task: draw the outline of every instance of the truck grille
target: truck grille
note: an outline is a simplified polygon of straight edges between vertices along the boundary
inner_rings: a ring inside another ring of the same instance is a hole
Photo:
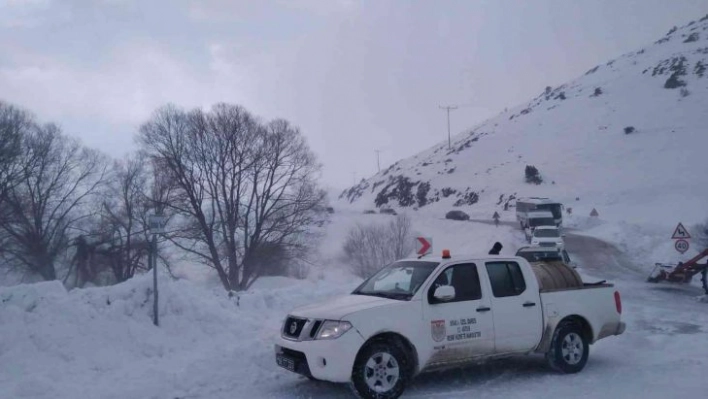
[[[290,316],[286,320],[283,327],[283,335],[289,338],[294,339],[298,339],[307,321],[306,319],[302,319]]]
[[[544,247],[556,247],[556,243],[550,242],[541,242],[539,245],[539,246]]]

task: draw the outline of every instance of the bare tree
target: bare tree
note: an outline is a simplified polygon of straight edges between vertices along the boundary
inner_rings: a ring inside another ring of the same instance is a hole
[[[259,276],[259,253],[263,244],[275,244],[289,251],[300,251],[307,243],[297,239],[307,235],[307,230],[319,220],[324,213],[325,193],[316,186],[314,178],[320,168],[300,132],[283,119],[269,123],[263,136],[260,149],[250,176],[250,192],[243,211],[242,219],[244,220],[242,244],[244,250],[241,288],[248,288]]]
[[[143,161],[136,157],[114,162],[113,175],[107,185],[107,191],[102,203],[100,218],[102,236],[97,250],[109,264],[116,282],[121,282],[133,277],[138,270],[148,270],[147,259],[149,251],[149,244],[147,232],[147,216],[152,208],[149,200],[147,171]]]
[[[394,220],[386,224],[357,225],[350,230],[343,247],[345,257],[349,262],[354,273],[358,276],[364,278],[368,277],[387,264],[395,260],[407,257],[413,250],[414,244],[410,218],[403,214],[397,216]]]
[[[70,240],[69,230],[90,214],[80,211],[100,184],[106,171],[105,159],[97,152],[84,147],[77,141],[64,136],[56,125],[49,124],[42,126],[34,125],[22,139],[22,153],[18,161],[24,168],[16,184],[5,193],[3,204],[9,215],[0,224],[0,230],[7,238],[4,256],[11,264],[39,275],[46,280],[57,279],[55,263],[59,255],[65,252]]]
[[[174,244],[216,270],[226,290],[245,290],[259,277],[264,258],[277,253],[279,257],[292,256],[308,244],[303,239],[308,227],[322,208],[324,193],[317,189],[314,179],[319,167],[299,131],[280,119],[264,126],[242,107],[218,103],[208,113],[198,109],[187,113],[171,105],[160,109],[140,129],[139,140],[144,150],[158,165],[172,191],[167,206],[180,216],[171,228],[177,230],[169,236]]]
[[[169,199],[170,185],[161,175],[153,173],[151,178],[149,165],[140,154],[114,162],[112,172],[106,177],[104,187],[98,199],[100,201],[99,210],[87,224],[87,234],[78,236],[73,242],[75,249],[71,262],[71,269],[64,280],[74,277],[73,286],[83,286],[88,282],[98,285],[103,285],[126,281],[138,273],[150,270],[151,238],[148,226],[148,219],[151,214],[159,213],[169,217],[169,212],[164,209]],[[163,253],[158,259],[169,270],[169,257]]]
[[[18,161],[22,153],[22,138],[33,125],[34,123],[32,116],[26,112],[10,105],[0,101],[0,221],[5,213],[3,203],[7,191],[11,189],[17,182],[23,170],[22,163]]]

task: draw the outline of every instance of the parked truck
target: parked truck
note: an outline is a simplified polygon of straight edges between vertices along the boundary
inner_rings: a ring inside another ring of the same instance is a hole
[[[553,221],[553,225],[558,227],[562,226],[563,216],[562,211],[563,207],[562,203],[543,197],[525,197],[516,199],[516,217],[520,224],[522,229],[530,227],[529,216],[534,214],[532,212],[549,212]]]
[[[625,325],[621,320],[622,307],[620,293],[609,283],[586,284],[577,279],[554,277],[553,273],[578,274],[563,264],[542,268],[532,267],[524,257],[491,255],[479,256],[452,256],[445,250],[441,258],[406,259],[393,262],[366,280],[350,294],[293,310],[285,319],[275,350],[275,362],[285,369],[316,379],[349,384],[361,398],[398,398],[414,377],[420,373],[519,354],[543,354],[553,369],[566,373],[580,372],[588,361],[589,346],[601,339],[624,333]],[[542,280],[535,274],[544,272]]]

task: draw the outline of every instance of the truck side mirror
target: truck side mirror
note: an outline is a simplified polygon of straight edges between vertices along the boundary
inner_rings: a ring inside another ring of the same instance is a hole
[[[455,297],[455,291],[454,287],[447,285],[437,287],[434,293],[434,298],[440,301],[445,302],[453,300]]]

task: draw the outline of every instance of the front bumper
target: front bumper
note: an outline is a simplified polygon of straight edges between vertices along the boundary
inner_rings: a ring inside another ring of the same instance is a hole
[[[275,351],[276,363],[281,367],[293,372],[320,380],[335,382],[350,382],[355,358],[365,341],[355,329],[351,329],[340,337],[332,340],[321,340],[293,341],[280,337],[275,345]]]

